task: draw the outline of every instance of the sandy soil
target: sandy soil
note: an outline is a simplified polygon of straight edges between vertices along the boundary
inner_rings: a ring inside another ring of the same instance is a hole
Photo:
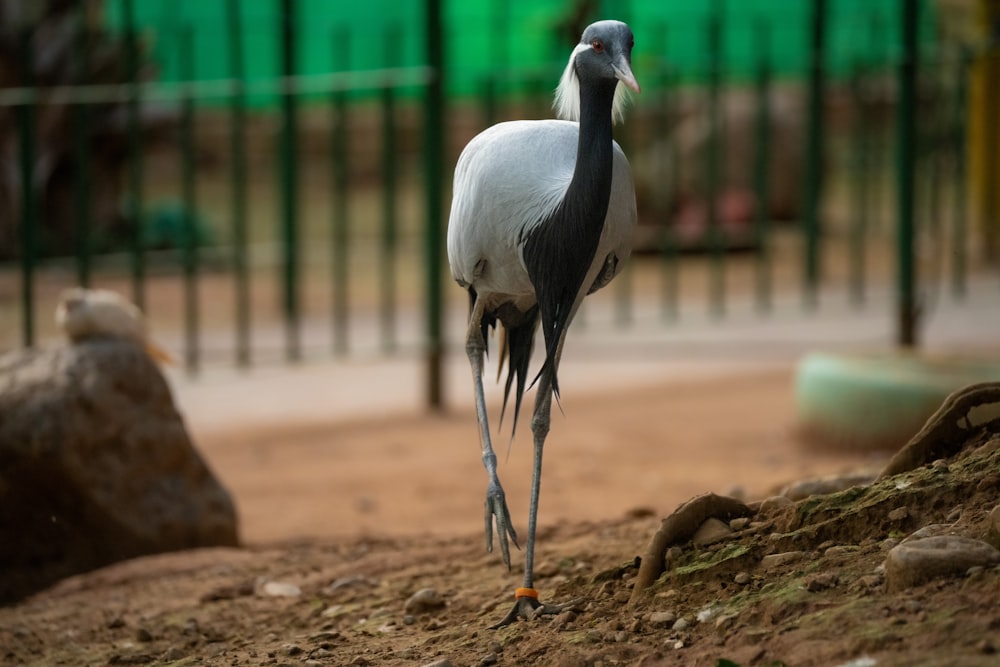
[[[922,524],[949,521],[954,531],[982,537],[1000,482],[996,469],[1000,440],[996,435],[969,463],[957,460],[898,499],[896,486],[832,496],[826,509],[800,504],[771,516],[760,510],[752,527],[723,546],[683,546],[674,555],[676,569],[633,606],[628,603],[637,566],[661,518],[691,496],[713,490],[760,498],[787,481],[816,475],[882,466],[884,456],[810,451],[793,438],[788,368],[718,380],[698,380],[600,396],[567,396],[550,438],[543,491],[536,575],[544,599],[584,598],[575,610],[494,630],[487,627],[503,616],[523,571],[518,552],[511,572],[483,548],[481,507],[484,484],[471,412],[213,433],[201,442],[204,453],[238,499],[245,549],[210,549],[142,558],[69,579],[17,605],[0,609],[0,659],[4,664],[355,665],[530,665],[996,665],[1000,573],[994,568],[889,594],[877,570],[890,540]],[[520,434],[501,470],[518,530],[524,532],[531,444]],[[761,566],[762,554],[787,550],[792,542],[804,557],[772,569]],[[895,526],[885,516],[900,503],[909,510]],[[423,606],[410,598],[427,588]]]

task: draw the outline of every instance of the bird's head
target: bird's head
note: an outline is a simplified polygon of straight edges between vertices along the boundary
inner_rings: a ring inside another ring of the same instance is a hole
[[[634,42],[633,33],[627,24],[612,19],[591,24],[584,30],[580,42],[573,50],[556,92],[555,106],[559,117],[569,120],[579,120],[581,83],[596,83],[600,81],[617,82],[624,85],[616,87],[613,106],[613,116],[616,121],[622,120],[626,98],[626,88],[639,94],[640,88],[631,70],[631,55]]]

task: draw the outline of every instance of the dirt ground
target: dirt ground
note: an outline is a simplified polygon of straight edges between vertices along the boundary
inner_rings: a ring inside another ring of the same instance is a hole
[[[492,630],[487,627],[504,616],[523,571],[522,552],[515,553],[512,572],[484,549],[481,512],[485,484],[471,411],[215,434],[199,439],[203,452],[237,499],[245,548],[209,549],[142,558],[69,579],[19,604],[0,609],[0,663],[16,665],[89,665],[122,664],[239,665],[451,665],[996,665],[1000,573],[996,568],[888,594],[877,571],[890,540],[928,523],[949,523],[952,531],[981,538],[989,509],[998,503],[1000,439],[982,433],[973,458],[955,460],[931,481],[911,485],[924,493],[897,492],[898,485],[834,495],[826,510],[807,500],[777,516],[759,512],[754,523],[722,546],[680,547],[674,569],[633,605],[628,604],[637,564],[662,518],[692,496],[711,491],[759,499],[793,479],[883,466],[885,456],[810,451],[793,438],[789,368],[718,380],[692,379],[651,389],[566,398],[550,436],[541,503],[536,586],[549,602],[583,598],[576,610]],[[531,442],[521,433],[500,470],[519,534],[524,535]],[[802,559],[767,569],[761,555],[789,550],[792,543]],[[897,505],[909,508],[900,523],[885,518]]]

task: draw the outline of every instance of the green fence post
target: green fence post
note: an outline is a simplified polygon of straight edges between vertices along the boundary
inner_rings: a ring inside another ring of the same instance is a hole
[[[960,48],[956,61],[957,65],[955,75],[955,95],[951,133],[952,147],[954,162],[953,199],[953,217],[951,247],[952,248],[951,283],[953,295],[960,298],[966,295],[967,209],[967,185],[966,162],[967,156],[965,148],[966,134],[965,120],[967,112],[967,82],[972,59],[968,49]]]
[[[182,260],[184,279],[185,366],[189,373],[196,373],[199,365],[199,339],[197,230],[196,225],[197,206],[195,184],[196,173],[194,135],[195,112],[192,85],[195,76],[193,26],[186,23],[182,29],[180,45],[180,73],[185,86],[182,103],[180,131],[181,137],[181,157],[183,228]]]
[[[349,242],[350,178],[349,160],[350,124],[349,91],[338,89],[333,92],[331,108],[333,112],[331,139],[331,187],[334,199],[332,213],[331,248],[332,316],[333,352],[338,355],[346,355],[349,345]],[[338,26],[333,33],[333,68],[338,71],[348,71],[350,67],[350,29],[346,26]]]
[[[144,177],[143,134],[141,114],[141,98],[139,64],[140,57],[137,31],[135,25],[133,0],[122,0],[122,11],[125,34],[126,69],[129,86],[129,94],[127,104],[127,121],[129,159],[128,190],[126,213],[128,223],[131,227],[131,260],[132,300],[141,310],[145,310],[145,281],[146,273],[143,240]]]
[[[91,207],[90,152],[91,117],[90,108],[86,103],[74,103],[72,107],[72,128],[74,143],[74,194],[75,220],[76,272],[78,284],[85,287],[90,285],[91,257],[90,239],[91,235]],[[90,35],[86,12],[87,2],[79,1],[76,8],[77,40],[76,39],[75,80],[77,85],[87,85],[90,74]]]
[[[865,299],[866,273],[866,246],[869,226],[868,219],[870,204],[869,182],[874,173],[869,164],[869,144],[868,129],[869,117],[866,96],[865,68],[859,58],[853,65],[851,88],[852,96],[852,134],[851,187],[852,193],[850,210],[851,218],[849,237],[849,292],[851,302],[856,306],[863,306]]]
[[[426,269],[427,289],[425,357],[427,372],[426,400],[429,408],[439,410],[443,408],[443,363],[444,343],[443,338],[442,247],[444,238],[443,229],[443,176],[445,109],[444,90],[444,42],[445,38],[442,23],[441,0],[425,0],[425,31],[427,64],[431,71],[431,78],[426,87],[424,110],[425,133],[424,158],[426,209]]]
[[[710,272],[710,313],[719,318],[725,313],[725,260],[726,252],[724,232],[719,218],[720,166],[724,128],[721,120],[720,97],[722,58],[722,4],[719,0],[712,4],[712,13],[709,19],[707,36],[709,60],[708,85],[709,105],[709,133],[706,160],[706,199],[708,242],[712,258]]]
[[[811,17],[811,47],[809,73],[807,134],[805,177],[804,218],[805,246],[804,285],[804,302],[807,308],[814,308],[818,302],[818,291],[820,279],[820,246],[822,231],[819,208],[821,188],[823,153],[824,91],[825,39],[827,8],[827,0],[813,0],[813,13]]]
[[[670,199],[661,212],[661,241],[662,246],[661,283],[662,298],[661,303],[661,318],[665,321],[676,321],[679,316],[679,253],[672,212],[678,199],[680,186],[679,174],[682,167],[680,156],[679,142],[676,136],[669,143],[669,150],[661,151],[658,162],[659,180],[671,195]],[[662,71],[662,93],[658,127],[665,128],[673,126],[680,114],[672,114],[674,101],[679,97],[679,86],[674,86],[675,75],[668,64]],[[667,31],[665,27],[660,32],[663,36]]]
[[[33,89],[31,100],[21,103],[17,108],[17,117],[21,188],[21,255],[22,291],[22,340],[25,347],[33,346],[35,337],[34,318],[34,279],[36,256],[36,238],[38,219],[36,193],[34,183],[36,148],[36,124],[37,104]],[[35,84],[32,42],[32,26],[23,26],[18,34],[21,65],[21,86],[32,89]]]
[[[916,346],[917,338],[917,322],[914,211],[915,150],[916,136],[915,126],[916,100],[918,3],[904,0],[901,4],[901,35],[903,51],[898,67],[899,103],[897,113],[897,226],[897,344],[904,347]]]
[[[396,95],[395,81],[389,80],[382,89],[382,164],[383,178],[382,231],[380,264],[381,268],[381,283],[380,298],[382,347],[387,353],[396,349],[396,266],[398,214],[398,195]],[[389,68],[397,67],[401,61],[399,48],[403,40],[404,32],[398,24],[393,24],[384,31],[385,66]]]
[[[247,251],[247,163],[246,140],[246,104],[243,32],[239,0],[227,0],[228,43],[230,76],[233,80],[233,88],[230,100],[230,144],[232,167],[231,176],[233,255],[236,300],[235,307],[236,331],[236,360],[239,367],[247,367],[250,363],[250,293]]]
[[[300,314],[298,294],[298,195],[297,150],[298,116],[297,94],[293,86],[293,78],[296,73],[296,61],[295,54],[297,21],[296,0],[281,0],[279,28],[280,32],[280,67],[284,79],[281,101],[282,124],[280,153],[281,189],[281,213],[283,260],[281,280],[283,288],[283,306],[286,328],[286,356],[289,361],[301,360],[300,329]]]
[[[770,139],[771,118],[770,103],[771,66],[770,59],[770,25],[761,19],[756,26],[758,56],[756,78],[757,111],[756,116],[756,137],[753,170],[756,201],[755,212],[755,241],[758,249],[756,267],[756,305],[759,312],[769,312],[772,306],[772,260],[770,244],[771,240],[770,179],[771,160]]]

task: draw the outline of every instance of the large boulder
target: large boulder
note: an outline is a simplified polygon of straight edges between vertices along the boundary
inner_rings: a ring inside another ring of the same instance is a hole
[[[135,556],[201,546],[238,544],[237,521],[233,500],[194,448],[161,371],[140,346],[125,340],[92,340],[70,346],[16,351],[0,357],[0,602],[12,602],[66,576]]]

